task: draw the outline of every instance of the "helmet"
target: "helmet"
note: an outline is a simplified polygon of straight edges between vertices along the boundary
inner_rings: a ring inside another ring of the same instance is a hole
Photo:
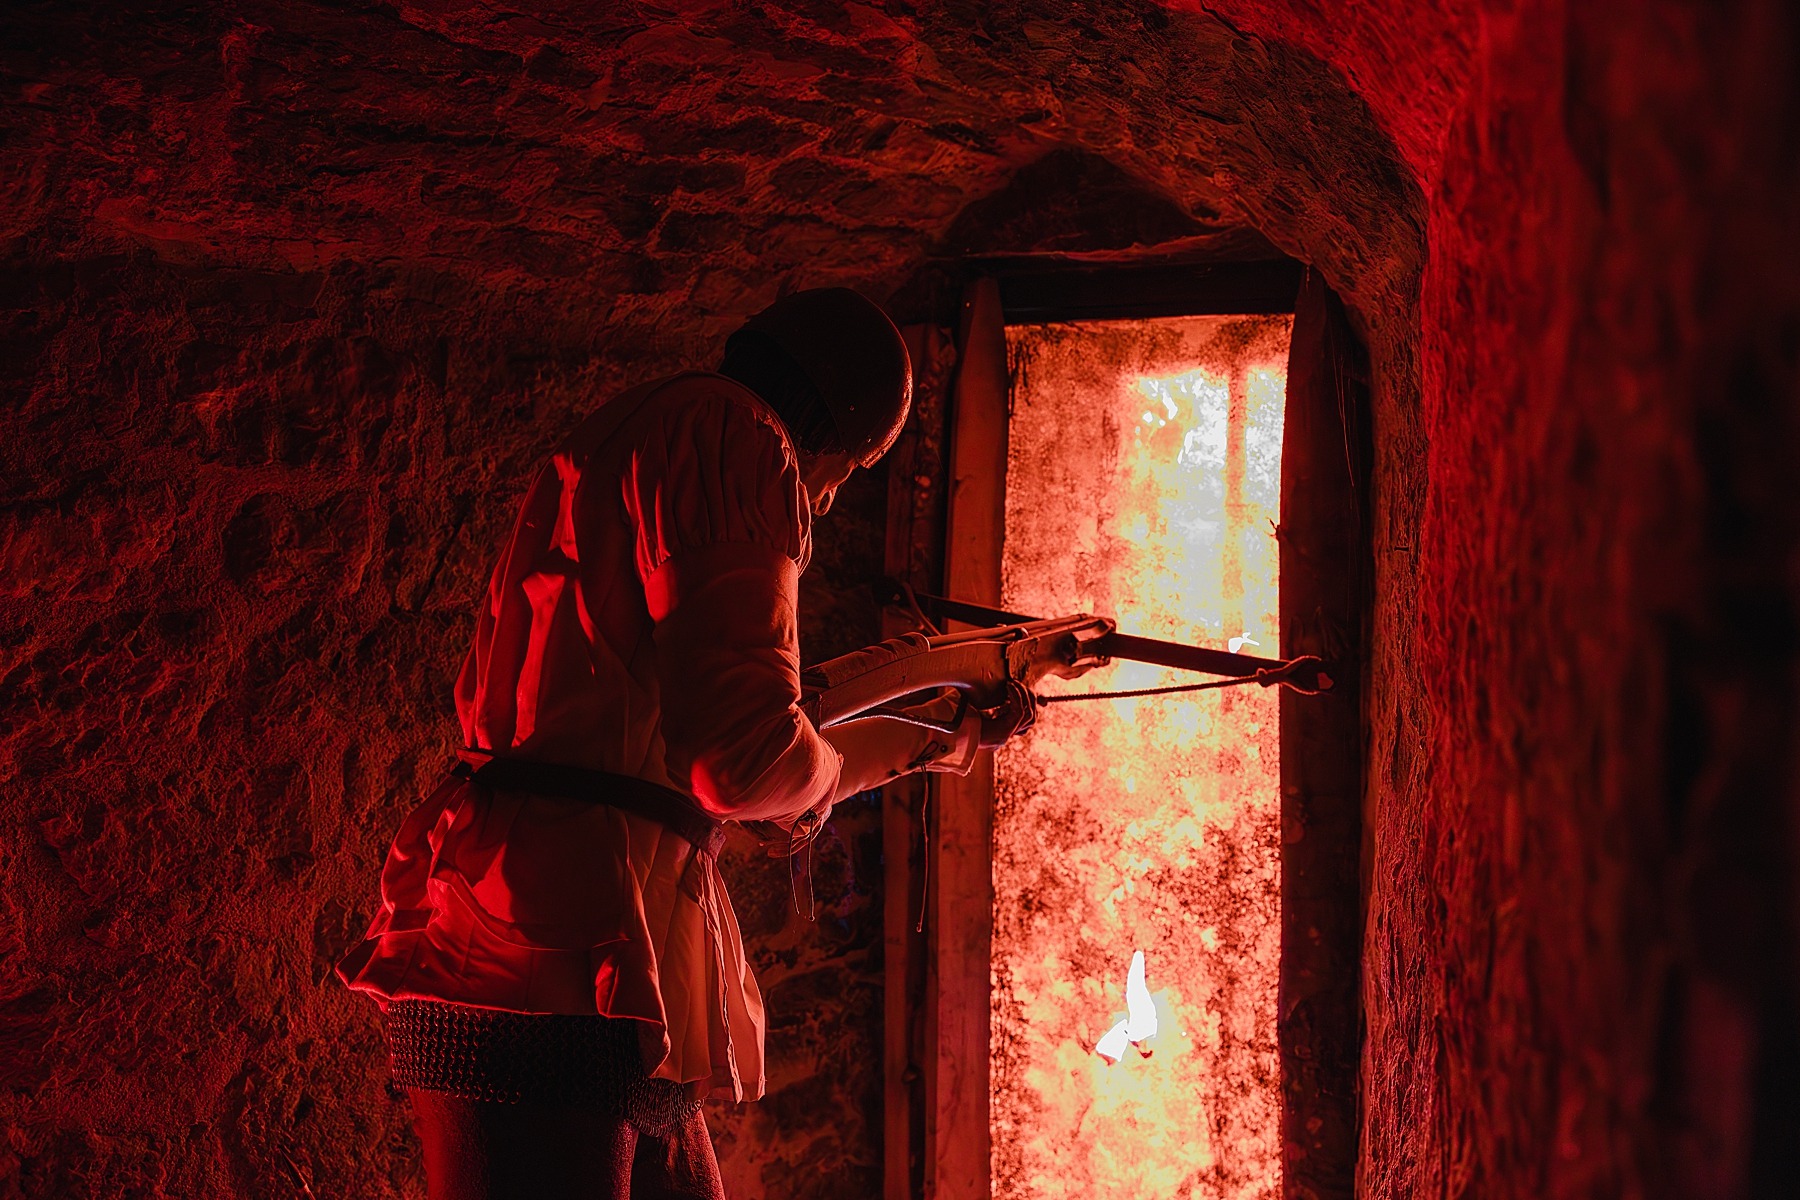
[[[780,299],[749,319],[738,333],[764,336],[792,359],[815,388],[846,451],[865,469],[878,460],[895,441],[911,406],[912,374],[908,351],[897,328],[880,307],[848,288],[822,288],[800,291]]]

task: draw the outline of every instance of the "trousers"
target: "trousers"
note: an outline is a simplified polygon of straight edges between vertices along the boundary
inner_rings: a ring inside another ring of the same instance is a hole
[[[442,1092],[408,1088],[422,1145],[431,1200],[726,1200],[723,1185],[710,1137],[701,1114],[694,1110],[664,1131],[650,1135],[624,1118],[586,1106],[475,1100]]]

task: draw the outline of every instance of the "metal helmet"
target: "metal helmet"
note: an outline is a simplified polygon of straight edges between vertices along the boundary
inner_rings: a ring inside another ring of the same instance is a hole
[[[803,371],[823,402],[844,449],[865,469],[877,461],[895,441],[911,407],[912,373],[908,350],[897,328],[881,308],[849,288],[819,288],[786,295],[749,319],[739,332],[759,334],[773,342]]]

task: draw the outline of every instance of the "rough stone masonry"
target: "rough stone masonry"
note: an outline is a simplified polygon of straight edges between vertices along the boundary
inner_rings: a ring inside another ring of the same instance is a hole
[[[0,1196],[420,1196],[404,1103],[385,1088],[374,1013],[329,982],[327,964],[366,921],[367,886],[393,827],[450,746],[449,686],[487,563],[532,463],[595,399],[623,382],[709,359],[730,327],[788,287],[840,283],[896,297],[935,256],[1033,248],[1033,224],[988,227],[966,215],[1051,154],[1116,173],[1155,222],[1084,234],[1119,252],[1152,235],[1245,226],[1324,272],[1370,345],[1376,410],[1375,663],[1370,720],[1362,1187],[1370,1196],[1752,1196],[1795,1167],[1796,807],[1796,396],[1800,18],[1777,0],[1420,0],[1336,8],[1289,0],[1188,3],[315,3],[12,5],[0,20]],[[869,807],[839,818],[821,867],[818,927],[793,917],[778,869],[740,855],[731,880],[772,1009],[773,1094],[763,1105],[715,1114],[729,1181],[743,1198],[872,1195],[880,1175],[879,816]],[[816,657],[864,643],[878,628],[859,586],[880,564],[886,486],[872,477],[833,514],[806,597]]]

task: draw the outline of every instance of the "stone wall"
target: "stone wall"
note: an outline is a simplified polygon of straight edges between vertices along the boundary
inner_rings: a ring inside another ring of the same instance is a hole
[[[593,403],[624,382],[706,360],[732,325],[785,288],[839,282],[890,296],[941,252],[981,252],[980,202],[1047,154],[1103,159],[1141,198],[1124,240],[1248,225],[1325,272],[1369,341],[1375,375],[1378,602],[1371,740],[1364,1186],[1372,1195],[1746,1194],[1800,1145],[1780,1082],[1794,1062],[1794,502],[1783,471],[1794,447],[1797,21],[1775,0],[1707,4],[1417,0],[1328,15],[1302,0],[1215,0],[1214,4],[728,4],[234,3],[10,7],[0,21],[0,789],[0,1195],[420,1195],[404,1105],[385,1089],[373,1013],[328,979],[328,962],[366,920],[385,839],[453,741],[448,689],[490,554],[531,465]],[[857,808],[827,847],[820,926],[798,924],[771,865],[734,858],[731,875],[770,997],[776,1093],[759,1108],[720,1115],[721,1150],[740,1196],[864,1195],[879,1168],[877,817]],[[828,525],[806,599],[818,652],[862,641],[875,626],[856,589],[879,559],[882,485],[875,479]]]

